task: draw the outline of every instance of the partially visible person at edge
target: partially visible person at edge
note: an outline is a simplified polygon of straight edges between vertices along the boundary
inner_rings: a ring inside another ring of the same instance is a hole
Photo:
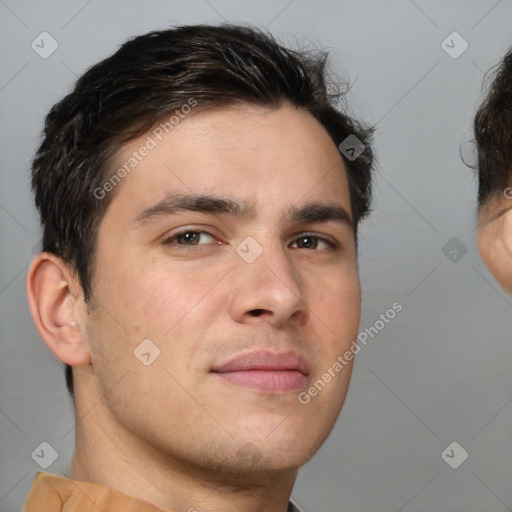
[[[478,248],[484,262],[500,285],[508,294],[512,294],[512,48],[502,59],[491,75],[488,75],[488,86],[485,97],[476,114],[474,121],[475,146],[477,151],[478,197]]]
[[[360,319],[361,297],[357,261],[357,225],[369,213],[373,162],[371,143],[373,129],[349,117],[337,102],[344,92],[330,90],[325,53],[292,51],[278,44],[271,35],[249,27],[196,25],[154,32],[129,40],[115,54],[90,68],[77,82],[72,92],[52,108],[46,120],[43,139],[33,162],[32,184],[43,230],[43,247],[29,267],[27,286],[30,309],[40,336],[56,357],[65,364],[67,382],[76,410],[76,448],[66,474],[37,473],[24,512],[85,511],[212,511],[280,512],[298,510],[290,499],[298,469],[312,457],[331,432],[345,399],[352,370],[352,357],[340,368],[337,359],[355,345]],[[313,385],[324,378],[329,368],[331,378],[320,391]]]

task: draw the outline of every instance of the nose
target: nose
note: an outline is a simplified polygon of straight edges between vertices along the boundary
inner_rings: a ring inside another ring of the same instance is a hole
[[[233,319],[241,323],[252,323],[265,322],[276,328],[280,328],[289,323],[295,326],[301,326],[307,323],[310,314],[307,305],[307,299],[304,295],[304,287],[301,281],[300,275],[294,267],[292,259],[280,242],[264,241],[261,237],[258,243],[261,253],[253,262],[249,259],[244,259],[242,251],[235,255],[235,270],[232,274],[234,292],[230,305],[230,312]],[[257,250],[253,245],[250,250]]]

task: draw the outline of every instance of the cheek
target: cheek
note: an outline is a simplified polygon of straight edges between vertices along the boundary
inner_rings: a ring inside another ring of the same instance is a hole
[[[347,274],[341,275],[336,278],[333,276],[329,281],[329,285],[320,296],[320,306],[319,310],[322,318],[329,327],[331,332],[334,336],[331,347],[331,354],[343,352],[357,336],[360,322],[361,310],[361,294],[359,278],[356,271]]]
[[[196,268],[192,266],[178,268],[174,265],[158,264],[139,274],[133,272],[127,277],[118,279],[112,299],[118,301],[117,309],[129,328],[130,333],[143,338],[152,336],[166,345],[179,334],[184,337],[191,323],[196,331],[201,329],[203,324],[207,325],[222,303],[221,301],[212,302],[209,298],[219,279],[219,272],[204,265]]]
[[[510,288],[510,263],[512,260],[512,248],[504,230],[504,219],[500,218],[488,223],[484,226],[480,227],[478,233],[478,249],[481,257],[493,276],[504,289]]]
[[[361,307],[361,293],[359,276],[356,265],[348,264],[335,271],[325,273],[321,279],[313,279],[309,284],[310,290],[314,290],[315,302],[319,304],[317,313],[324,312],[329,315],[330,321],[335,323],[339,322],[345,325],[354,322],[358,324]]]

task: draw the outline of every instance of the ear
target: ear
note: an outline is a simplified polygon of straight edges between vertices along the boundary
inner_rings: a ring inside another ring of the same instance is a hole
[[[80,366],[90,363],[91,359],[85,339],[85,328],[86,308],[81,287],[62,259],[50,253],[43,252],[37,255],[32,261],[28,271],[27,280],[27,292],[29,307],[36,327],[41,337],[47,346],[59,360],[72,366]]]
[[[497,217],[481,224],[478,229],[478,247],[480,255],[492,274],[503,289],[507,292],[512,293],[512,210],[510,209]]]

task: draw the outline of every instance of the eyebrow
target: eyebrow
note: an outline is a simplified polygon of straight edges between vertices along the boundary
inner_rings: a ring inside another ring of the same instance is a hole
[[[242,203],[230,198],[207,195],[184,194],[172,193],[156,204],[145,209],[134,219],[135,225],[143,225],[156,218],[172,215],[188,211],[193,211],[205,214],[218,214],[233,217],[248,219],[254,219],[256,216],[254,204]],[[353,231],[353,221],[347,210],[340,204],[316,201],[302,206],[291,206],[286,209],[286,218],[293,223],[317,223],[333,221],[349,227]]]

